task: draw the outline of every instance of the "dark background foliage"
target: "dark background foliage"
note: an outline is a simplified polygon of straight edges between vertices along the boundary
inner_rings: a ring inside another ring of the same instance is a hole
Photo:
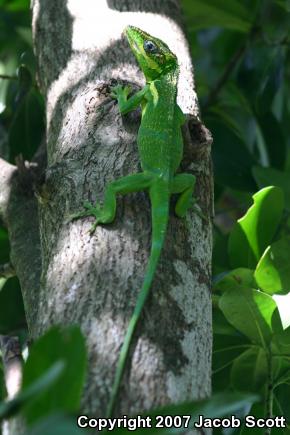
[[[289,54],[290,2],[286,0],[181,0],[187,34],[191,49],[202,119],[213,134],[214,141],[212,151],[215,179],[215,205],[213,271],[214,352],[213,365],[213,400],[194,404],[186,404],[165,409],[163,413],[217,416],[234,413],[242,418],[248,414],[263,417],[282,415],[290,422],[290,262],[290,182],[289,123],[290,107],[289,94],[290,58]],[[0,0],[0,105],[0,156],[14,164],[21,154],[24,159],[31,160],[44,134],[44,102],[36,86],[35,65],[32,48],[29,0]],[[74,422],[62,414],[75,412],[79,408],[80,394],[85,374],[86,356],[83,338],[76,327],[63,330],[53,328],[33,346],[24,369],[23,389],[16,400],[0,407],[0,416],[12,415],[20,410],[33,427],[29,434],[49,434],[52,426],[56,435],[85,433],[78,430]],[[25,346],[26,326],[20,288],[16,277],[0,279],[0,334],[18,334]],[[3,224],[0,228],[0,266],[9,263],[9,239]],[[240,428],[229,430],[215,429],[213,433],[261,433],[256,429],[246,429],[243,424]],[[0,368],[0,392],[4,400],[5,394],[2,368]],[[170,433],[170,429],[147,429],[145,433]],[[272,433],[289,433],[289,428],[273,429]],[[60,393],[64,390],[71,393],[69,401]],[[50,407],[45,408],[42,403],[49,398]]]

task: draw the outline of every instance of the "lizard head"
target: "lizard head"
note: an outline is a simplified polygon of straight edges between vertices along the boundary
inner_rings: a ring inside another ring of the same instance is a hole
[[[167,73],[169,70],[178,69],[177,57],[175,55],[164,42],[159,39],[152,36],[138,28],[132,26],[128,26],[125,31],[131,48],[145,76],[146,80],[150,82]]]

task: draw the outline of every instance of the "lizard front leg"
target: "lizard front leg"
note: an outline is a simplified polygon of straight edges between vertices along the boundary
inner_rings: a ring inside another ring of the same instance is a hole
[[[125,114],[137,108],[143,101],[148,90],[148,84],[142,89],[138,92],[133,95],[129,98],[128,97],[132,89],[128,86],[123,87],[120,85],[116,85],[118,86],[113,87],[111,93],[111,97],[118,101],[119,110],[121,114]]]
[[[88,216],[95,216],[95,221],[90,231],[91,233],[94,232],[98,224],[105,224],[110,223],[114,220],[116,212],[116,194],[125,194],[148,189],[152,181],[152,175],[141,173],[137,173],[137,174],[126,176],[112,182],[106,187],[104,198],[104,202],[102,208],[99,204],[94,205],[88,202],[84,203],[85,210],[72,216],[72,220]]]

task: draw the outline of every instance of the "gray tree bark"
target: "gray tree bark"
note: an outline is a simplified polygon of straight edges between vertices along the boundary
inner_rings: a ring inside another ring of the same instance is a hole
[[[183,168],[197,176],[196,195],[199,207],[208,220],[203,220],[192,210],[184,220],[177,219],[172,212],[165,246],[149,300],[134,340],[122,384],[116,415],[135,413],[168,403],[207,397],[210,393],[211,359],[211,309],[210,294],[211,272],[211,243],[212,177],[210,161],[210,136],[200,121],[189,50],[182,29],[178,0],[157,1],[69,0],[33,0],[32,5],[34,42],[38,65],[38,82],[46,99],[47,117],[46,147],[48,152],[44,183],[35,190],[35,179],[39,180],[42,166],[26,165],[22,172],[2,161],[0,183],[0,212],[9,229],[12,249],[12,261],[21,282],[30,334],[34,340],[54,324],[79,323],[86,338],[89,355],[89,372],[83,398],[83,411],[92,416],[104,416],[124,335],[143,280],[151,243],[150,204],[145,192],[119,198],[116,220],[112,225],[99,226],[92,237],[88,231],[92,223],[90,218],[68,222],[68,215],[82,209],[83,200],[102,201],[105,186],[114,179],[140,170],[136,144],[136,136],[140,119],[138,111],[121,118],[115,102],[110,97],[110,85],[130,83],[136,89],[144,85],[144,79],[121,32],[127,24],[135,25],[164,40],[178,56],[181,68],[178,103],[190,119],[184,133],[186,150]]]

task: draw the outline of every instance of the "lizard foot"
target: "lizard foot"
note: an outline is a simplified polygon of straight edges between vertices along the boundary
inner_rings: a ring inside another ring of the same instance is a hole
[[[67,220],[68,222],[79,219],[80,218],[86,217],[93,216],[95,217],[95,221],[91,228],[90,227],[89,233],[92,234],[94,233],[99,223],[104,223],[105,219],[106,220],[103,212],[101,206],[97,203],[94,205],[87,201],[83,203],[84,209],[84,210],[74,214],[70,215],[68,219]]]
[[[111,98],[116,99],[124,97],[126,100],[131,91],[131,87],[129,86],[122,87],[121,85],[118,85],[111,88],[111,92],[110,94]]]

